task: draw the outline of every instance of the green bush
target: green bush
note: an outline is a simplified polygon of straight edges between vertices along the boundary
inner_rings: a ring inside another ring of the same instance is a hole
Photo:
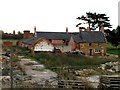
[[[111,49],[107,49],[107,53],[116,55],[120,55],[120,48],[116,49],[118,48],[109,48]]]

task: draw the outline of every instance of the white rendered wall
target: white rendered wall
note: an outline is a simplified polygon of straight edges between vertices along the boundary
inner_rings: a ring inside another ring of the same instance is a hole
[[[41,41],[43,42],[39,42],[39,43],[35,45],[34,50],[35,51],[51,51],[51,53],[54,49],[54,47],[50,44],[49,44],[45,41]]]

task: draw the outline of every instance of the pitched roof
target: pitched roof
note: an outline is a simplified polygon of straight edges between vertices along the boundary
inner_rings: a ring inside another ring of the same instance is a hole
[[[36,31],[37,37],[30,38],[26,40],[24,40],[24,43],[32,44],[36,42],[38,39],[43,38],[49,39],[60,40],[64,40],[69,41],[71,36],[77,34],[78,34],[78,32],[76,33],[68,33],[68,34],[65,32],[37,32]]]
[[[89,42],[87,43],[92,42],[90,43],[95,42],[101,43],[102,42],[106,42],[105,39],[105,37],[103,33],[99,31],[82,31],[80,32],[72,33],[68,33],[68,34],[65,32],[37,32],[37,37],[30,38],[22,40],[22,42],[29,44],[33,44],[34,43],[41,38],[51,39],[58,40],[65,40],[69,41],[71,36],[72,36],[75,42],[77,43],[84,42]]]
[[[37,37],[41,38],[42,37],[49,39],[53,39],[56,40],[54,39],[65,40],[69,40],[71,36],[71,34],[67,34],[66,32],[37,32]]]
[[[38,40],[40,38],[36,37],[31,37],[33,38],[28,38],[20,40],[20,42],[23,42],[25,44],[32,44]]]
[[[32,38],[31,38],[25,42],[28,44],[33,44],[40,38],[38,37],[34,37]]]
[[[105,37],[103,33],[99,31],[83,31],[78,34],[73,36],[73,39],[76,40],[74,41],[78,43],[81,42],[92,42],[90,43],[97,42],[99,43],[106,42]]]

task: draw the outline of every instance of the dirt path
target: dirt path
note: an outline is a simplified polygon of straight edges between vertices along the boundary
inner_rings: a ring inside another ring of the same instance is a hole
[[[26,73],[28,76],[32,76],[32,80],[31,81],[39,83],[39,82],[48,80],[49,79],[55,77],[57,77],[57,74],[54,72],[50,70],[44,68],[43,67],[44,71],[39,71],[33,70],[33,65],[25,65],[30,62],[33,62],[35,66],[36,65],[42,65],[40,64],[39,64],[36,62],[30,59],[22,58],[20,60],[20,64],[22,68]]]

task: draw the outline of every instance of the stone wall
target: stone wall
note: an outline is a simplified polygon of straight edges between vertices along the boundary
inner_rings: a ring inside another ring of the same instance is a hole
[[[104,55],[106,54],[106,43],[99,43],[101,44],[95,43],[82,43],[78,44],[80,45],[80,52],[81,52],[87,55],[99,55],[97,54]],[[91,48],[91,52],[90,50]],[[92,54],[90,54],[90,53],[91,53]]]

